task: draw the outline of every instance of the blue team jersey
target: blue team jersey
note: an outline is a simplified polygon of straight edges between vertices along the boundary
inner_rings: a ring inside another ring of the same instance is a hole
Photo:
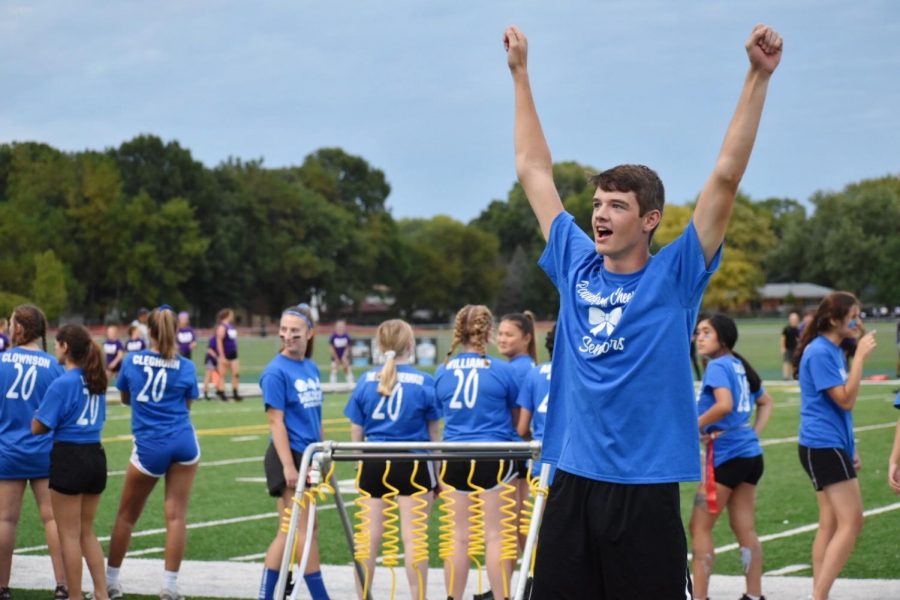
[[[323,398],[320,381],[320,373],[316,364],[310,360],[294,360],[279,353],[267,366],[260,378],[260,385],[265,409],[272,408],[283,412],[291,449],[297,452],[303,452],[309,444],[321,441],[322,402]]]
[[[64,372],[55,357],[43,351],[25,349],[16,347],[0,355],[0,455],[7,460],[0,460],[0,464],[6,465],[0,475],[0,479],[20,479],[29,477],[19,476],[14,467],[18,461],[29,462],[32,457],[37,457],[38,462],[46,463],[46,471],[32,476],[46,477],[49,471],[49,453],[52,446],[52,437],[48,434],[34,436],[31,432],[31,421],[50,384]]]
[[[464,352],[457,355],[438,368],[435,374],[437,400],[445,420],[444,441],[515,441],[519,439],[513,427],[511,411],[515,406],[519,385],[512,366],[506,362],[490,356],[483,356],[476,353]]]
[[[513,368],[516,379],[521,384],[530,374],[536,363],[534,361],[529,355],[520,355],[511,359],[509,362]]]
[[[799,444],[811,448],[843,448],[852,459],[855,448],[852,411],[843,409],[831,399],[827,392],[829,388],[845,384],[847,380],[847,365],[845,357],[840,348],[821,335],[807,345],[801,358],[798,376],[801,394],[801,403],[799,433]]]
[[[368,441],[430,441],[427,428],[428,422],[438,420],[440,415],[436,402],[434,377],[416,369],[409,365],[397,365],[397,381],[390,396],[383,396],[377,391],[381,367],[370,370],[358,382],[346,405],[344,413],[352,423],[363,427],[365,436]]]
[[[702,415],[715,404],[714,389],[723,388],[730,390],[733,403],[732,410],[726,417],[706,427],[704,433],[723,432],[714,442],[714,466],[718,467],[722,463],[737,457],[749,458],[761,455],[762,451],[757,434],[750,424],[750,417],[755,401],[765,392],[762,387],[755,393],[751,392],[743,363],[731,354],[710,361],[705,371],[698,400],[698,413]]]
[[[554,282],[560,294],[560,309],[553,355],[552,402],[548,412],[543,444],[543,459],[568,472],[595,480],[627,484],[658,483],[697,480],[700,474],[696,404],[689,357],[690,340],[702,294],[721,257],[721,247],[708,267],[692,221],[678,238],[651,257],[643,269],[631,274],[614,274],[604,268],[604,257],[596,252],[594,241],[577,227],[572,216],[564,211],[552,223],[549,239],[539,263]]]
[[[129,393],[132,412],[132,431],[135,437],[166,437],[191,427],[188,402],[199,397],[195,365],[180,355],[167,359],[151,349],[128,354],[122,362],[122,368],[116,384],[118,389]]]
[[[532,438],[536,440],[542,440],[543,436],[548,408],[552,365],[548,362],[532,368],[522,385],[517,398],[517,405],[528,410],[532,416],[531,426],[532,430]]]
[[[81,444],[90,444],[99,443],[105,420],[105,394],[91,394],[83,380],[83,369],[73,368],[52,382],[42,400],[35,418],[52,430],[53,440]]]

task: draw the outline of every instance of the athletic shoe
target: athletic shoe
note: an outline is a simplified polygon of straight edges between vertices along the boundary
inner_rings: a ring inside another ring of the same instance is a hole
[[[57,585],[54,591],[54,595],[53,596],[54,600],[68,600],[69,594],[66,585]]]
[[[241,402],[244,398],[239,394],[237,390],[233,390],[233,399],[237,402]]]
[[[9,587],[0,587],[0,600],[11,600],[12,598],[11,591]]]
[[[218,399],[224,402],[227,402],[227,398],[224,392],[225,391],[221,391],[217,390],[216,393],[216,397],[217,395]]]
[[[742,597],[738,600],[750,600],[749,596],[746,593],[742,595]],[[763,594],[761,597],[760,595],[760,600],[766,600],[765,596]]]
[[[121,600],[123,597],[123,589],[120,583],[108,584],[107,592],[109,600]]]
[[[169,589],[163,588],[160,592],[159,596],[161,600],[185,600],[185,597],[177,592]]]

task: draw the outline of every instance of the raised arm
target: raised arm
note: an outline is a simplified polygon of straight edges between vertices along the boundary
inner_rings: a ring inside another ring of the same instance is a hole
[[[518,28],[512,26],[507,28],[504,34],[504,45],[507,50],[508,64],[514,81],[515,99],[515,119],[514,136],[517,174],[540,226],[544,238],[548,239],[552,222],[564,210],[553,179],[552,161],[551,154],[542,130],[533,99],[527,68],[527,39]]]
[[[716,164],[699,197],[693,217],[695,227],[708,265],[722,243],[729,221],[738,187],[745,171],[752,151],[766,97],[769,80],[779,63],[782,53],[782,38],[775,30],[760,24],[754,28],[746,44],[750,66],[739,101],[726,133]]]

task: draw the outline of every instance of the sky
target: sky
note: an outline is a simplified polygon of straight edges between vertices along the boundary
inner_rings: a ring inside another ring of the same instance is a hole
[[[67,151],[108,148],[145,132],[178,142],[210,168],[231,157],[263,160],[268,167],[296,165],[317,148],[338,146],[384,171],[392,189],[387,204],[396,218],[446,214],[462,221],[472,220],[494,199],[505,199],[515,179],[512,139],[513,89],[501,40],[505,26],[516,23],[529,38],[529,69],[536,102],[555,161],[572,160],[597,170],[623,163],[642,163],[657,169],[666,186],[668,203],[692,201],[711,170],[748,67],[743,44],[757,21],[773,25],[786,39],[782,63],[773,78],[755,150],[741,188],[753,198],[786,197],[807,201],[817,190],[839,190],[855,180],[900,173],[900,3],[889,0],[624,1],[576,0],[327,0],[255,1],[3,0],[0,11],[0,143],[37,140]]]

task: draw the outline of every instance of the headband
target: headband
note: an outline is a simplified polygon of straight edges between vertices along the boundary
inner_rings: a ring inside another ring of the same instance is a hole
[[[313,329],[313,324],[309,316],[302,312],[302,310],[310,310],[309,304],[304,303],[300,303],[294,308],[289,308],[282,312],[282,316],[285,315],[297,316],[305,321],[309,329]]]

